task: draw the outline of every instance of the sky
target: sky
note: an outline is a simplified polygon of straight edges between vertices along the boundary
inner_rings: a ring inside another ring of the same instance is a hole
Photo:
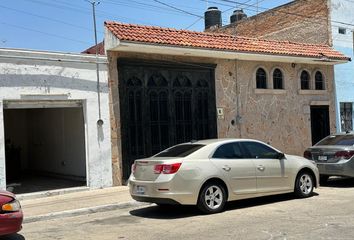
[[[94,45],[94,36],[92,10],[92,0],[0,0],[0,48],[12,48],[69,52],[80,52]],[[230,16],[235,9],[242,9],[249,16],[292,1],[284,0],[164,0],[95,0],[100,3],[96,6],[96,17],[98,41],[102,41],[104,37],[104,21],[115,21],[127,23],[200,31],[204,31],[204,19],[202,18],[207,7],[217,7],[222,11],[223,25],[228,24]]]

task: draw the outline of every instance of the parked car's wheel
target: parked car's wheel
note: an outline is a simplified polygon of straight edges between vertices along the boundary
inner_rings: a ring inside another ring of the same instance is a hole
[[[294,191],[295,193],[298,197],[305,198],[310,196],[313,194],[314,184],[314,180],[312,176],[309,172],[305,171],[301,172],[300,172],[297,177],[295,183],[295,187]]]
[[[203,212],[208,214],[213,213],[217,213],[222,211],[225,205],[226,201],[226,192],[224,188],[221,184],[211,182],[204,185],[200,192],[197,205],[199,209]]]
[[[320,175],[320,183],[321,185],[326,184],[329,178],[329,176],[327,175]]]

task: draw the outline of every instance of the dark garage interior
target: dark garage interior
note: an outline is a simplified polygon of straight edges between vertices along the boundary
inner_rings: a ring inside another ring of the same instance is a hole
[[[59,107],[57,108],[26,108],[4,109],[5,148],[6,166],[6,177],[7,189],[17,194],[51,190],[82,186],[86,186],[85,130],[84,123],[83,111],[82,107]]]

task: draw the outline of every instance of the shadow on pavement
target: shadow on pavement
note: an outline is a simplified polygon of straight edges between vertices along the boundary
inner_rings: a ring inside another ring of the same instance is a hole
[[[340,177],[331,177],[326,183],[322,183],[321,186],[322,187],[327,187],[344,188],[354,188],[354,178]]]
[[[229,202],[226,206],[226,210],[233,210],[247,208],[255,207],[259,206],[264,205],[281,202],[286,201],[290,201],[297,200],[297,201],[301,200],[305,200],[305,198],[301,199],[302,198],[298,198],[292,193],[286,193],[288,194],[275,195],[262,197],[247,199]],[[315,197],[319,195],[318,193],[314,192],[312,197]]]
[[[0,240],[25,240],[25,237],[19,234],[12,234],[10,235],[4,236],[0,236]]]
[[[161,206],[153,205],[148,207],[132,210],[131,209],[130,214],[137,217],[149,218],[154,219],[174,219],[190,217],[195,216],[200,214],[199,210],[194,206],[173,205]]]
[[[155,205],[144,208],[141,208],[129,211],[132,216],[155,219],[174,219],[191,217],[199,215],[203,215],[196,206],[184,206],[180,205],[160,206]],[[280,202],[294,200],[303,200],[297,198],[291,193],[285,194],[254,198],[250,199],[240,200],[228,202],[225,207],[225,211],[235,210],[239,209],[248,208],[264,205]],[[319,196],[315,192],[312,197]]]

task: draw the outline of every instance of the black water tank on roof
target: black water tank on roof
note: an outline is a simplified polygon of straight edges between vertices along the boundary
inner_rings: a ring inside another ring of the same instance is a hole
[[[204,12],[205,22],[205,29],[208,29],[213,26],[221,27],[222,25],[221,11],[216,7],[209,7],[205,13]]]
[[[239,10],[234,10],[234,11],[230,18],[230,22],[233,23],[234,23],[241,20],[245,18],[247,18],[247,16],[243,11],[242,9],[237,9]]]

